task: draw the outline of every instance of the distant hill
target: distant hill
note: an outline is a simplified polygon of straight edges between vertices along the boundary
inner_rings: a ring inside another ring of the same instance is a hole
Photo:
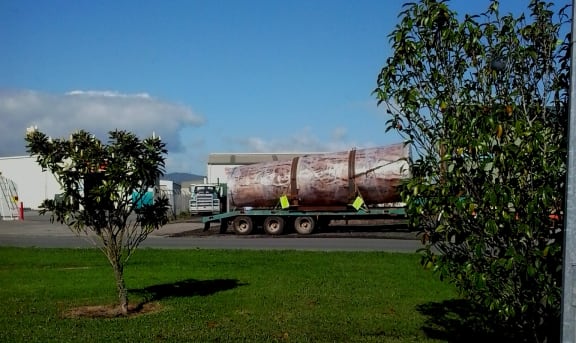
[[[202,180],[205,176],[195,174],[187,173],[169,173],[164,175],[161,179],[175,182],[176,183],[180,184],[185,181]]]

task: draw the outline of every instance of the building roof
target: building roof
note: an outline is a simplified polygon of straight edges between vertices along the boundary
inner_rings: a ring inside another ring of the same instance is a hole
[[[8,156],[0,157],[0,160],[20,159],[31,159],[35,158],[35,156],[25,155],[19,155],[17,156]]]
[[[298,156],[302,156],[311,153],[211,153],[208,158],[208,165],[244,165],[257,163],[264,162],[269,162],[283,160],[288,160]]]

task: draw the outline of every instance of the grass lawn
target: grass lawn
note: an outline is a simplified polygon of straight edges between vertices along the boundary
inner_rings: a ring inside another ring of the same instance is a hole
[[[439,342],[443,340],[431,338],[429,323],[435,321],[422,308],[431,308],[457,297],[454,288],[438,280],[436,276],[420,267],[418,255],[371,252],[320,252],[217,250],[172,250],[140,249],[126,267],[125,273],[131,303],[154,305],[159,311],[128,318],[68,318],[66,312],[78,306],[113,304],[116,300],[116,291],[111,268],[100,251],[93,249],[70,249],[0,248],[0,342],[293,342]]]

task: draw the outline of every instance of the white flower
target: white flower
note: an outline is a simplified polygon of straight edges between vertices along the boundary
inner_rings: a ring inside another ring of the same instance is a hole
[[[69,157],[65,159],[58,163],[57,164],[63,171],[74,170],[74,161],[70,158]]]
[[[37,131],[37,126],[31,126],[26,129],[26,133],[27,135],[31,135]]]
[[[126,171],[126,175],[130,176],[131,175],[133,174],[135,170],[135,166],[133,162],[130,159],[128,162],[127,160]]]

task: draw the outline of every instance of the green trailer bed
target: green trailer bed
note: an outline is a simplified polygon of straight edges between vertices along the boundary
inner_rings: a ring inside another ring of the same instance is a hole
[[[246,235],[251,234],[255,227],[261,225],[266,233],[273,235],[283,234],[286,224],[292,224],[297,233],[302,234],[309,234],[313,232],[316,227],[326,225],[332,220],[351,220],[360,219],[365,220],[378,219],[401,218],[405,217],[405,209],[402,207],[376,207],[372,208],[348,209],[310,209],[306,210],[298,209],[240,209],[218,214],[202,217],[205,230],[209,229],[211,223],[220,222],[220,231],[225,232],[230,224],[237,234]]]

